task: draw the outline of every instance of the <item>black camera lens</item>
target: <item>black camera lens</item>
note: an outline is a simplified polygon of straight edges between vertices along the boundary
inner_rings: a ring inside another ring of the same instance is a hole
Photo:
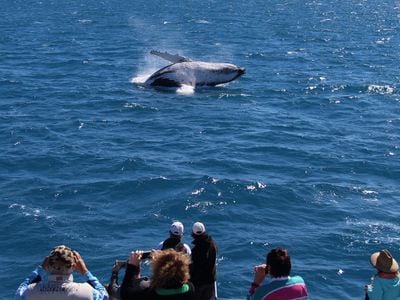
[[[146,251],[145,253],[144,251],[141,257],[142,260],[149,259],[151,258],[151,251]]]

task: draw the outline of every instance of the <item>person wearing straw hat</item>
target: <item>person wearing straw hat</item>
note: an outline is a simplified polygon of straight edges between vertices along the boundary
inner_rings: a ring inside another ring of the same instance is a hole
[[[394,300],[400,298],[400,283],[399,266],[397,262],[392,255],[388,250],[385,249],[378,252],[373,253],[370,258],[371,265],[378,271],[371,279],[371,284],[366,286],[366,299],[373,300]]]

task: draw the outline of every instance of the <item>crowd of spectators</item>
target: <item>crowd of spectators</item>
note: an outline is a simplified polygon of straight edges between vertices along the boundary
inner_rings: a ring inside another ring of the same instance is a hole
[[[200,222],[195,222],[192,227],[191,235],[193,239],[191,248],[183,242],[184,228],[182,222],[176,221],[171,224],[168,238],[162,242],[153,250],[149,252],[138,250],[131,252],[126,261],[116,261],[112,269],[112,274],[109,284],[103,285],[98,280],[88,269],[83,259],[79,253],[64,245],[56,246],[43,261],[19,286],[16,293],[16,300],[37,300],[41,299],[68,300],[208,300],[217,300],[216,281],[216,271],[217,248],[216,243],[206,230],[205,225]],[[248,290],[247,300],[303,300],[309,298],[306,284],[302,276],[291,276],[291,258],[287,249],[283,248],[274,248],[267,253],[265,262],[254,267],[254,278]],[[399,265],[388,250],[384,249],[371,255],[370,260],[372,266],[376,269],[376,273],[371,279],[371,283],[365,286],[365,300],[395,300],[400,298],[400,284]],[[145,259],[150,259],[151,273],[149,277],[141,276],[141,262]],[[82,283],[74,282],[73,271],[80,273],[86,281]],[[125,268],[125,273],[121,284],[118,283],[118,275],[121,268]]]

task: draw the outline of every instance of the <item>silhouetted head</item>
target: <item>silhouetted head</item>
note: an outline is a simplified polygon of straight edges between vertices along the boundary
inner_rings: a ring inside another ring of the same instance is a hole
[[[269,274],[273,277],[283,277],[288,276],[290,275],[291,267],[291,260],[287,249],[281,248],[277,248],[273,249],[267,254],[266,263],[268,267]]]

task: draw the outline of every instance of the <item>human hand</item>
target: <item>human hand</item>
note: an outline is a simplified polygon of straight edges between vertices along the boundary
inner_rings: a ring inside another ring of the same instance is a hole
[[[77,251],[73,251],[73,252],[75,256],[75,267],[78,272],[83,275],[87,272],[88,272],[88,270],[83,259]]]
[[[143,253],[144,252],[140,250],[136,250],[131,252],[129,257],[128,260],[128,264],[134,265],[136,266],[140,266],[140,261],[142,257]]]
[[[262,264],[254,267],[254,270],[255,274],[253,282],[259,285],[262,283],[266,276],[266,272],[267,266],[266,264]]]
[[[126,263],[128,262],[124,261],[116,260],[112,268],[112,272],[116,272],[118,273],[121,268],[126,267]]]

